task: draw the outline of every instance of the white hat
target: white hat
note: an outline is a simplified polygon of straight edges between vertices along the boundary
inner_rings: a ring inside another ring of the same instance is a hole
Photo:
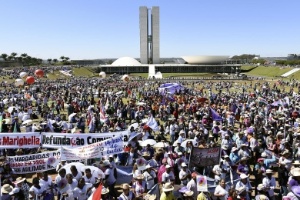
[[[182,152],[178,152],[178,156],[180,156],[184,154]]]
[[[273,170],[269,169],[267,169],[266,172],[266,174],[272,174],[273,172]]]
[[[300,168],[295,168],[291,171],[291,175],[294,176],[300,176]]]
[[[188,197],[193,196],[194,192],[192,191],[186,191],[183,195],[183,196]]]
[[[247,187],[243,186],[236,189],[238,195],[245,191],[247,189],[245,188]]]
[[[2,194],[5,193],[10,194],[8,193],[12,192],[13,188],[12,186],[8,184],[4,184],[1,188],[1,192]]]
[[[101,195],[102,194],[108,194],[109,193],[109,189],[104,187],[102,187]]]
[[[104,160],[103,162],[103,166],[109,166],[110,164],[111,163],[107,160]]]
[[[165,183],[162,188],[163,192],[167,192],[175,190],[174,189],[174,188],[171,183],[167,182],[169,183]]]
[[[122,185],[122,189],[126,189],[125,190],[130,188],[132,187],[128,184],[126,183]]]
[[[181,167],[187,167],[186,163],[182,162],[184,163],[181,163]]]
[[[231,152],[234,152],[239,149],[235,147],[232,147]]]
[[[165,167],[166,168],[171,168],[171,166],[167,164]]]
[[[257,186],[257,190],[260,191],[264,190],[265,188],[266,187],[262,184],[260,184]]]
[[[244,179],[249,177],[249,176],[243,173],[241,174],[240,175],[240,179]]]
[[[267,157],[267,153],[266,152],[262,152],[261,155],[262,158],[266,158]]]

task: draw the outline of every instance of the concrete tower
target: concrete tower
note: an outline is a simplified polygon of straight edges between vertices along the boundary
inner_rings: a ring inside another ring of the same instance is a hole
[[[159,64],[160,62],[160,52],[159,43],[160,39],[159,34],[159,7],[155,6],[151,8],[148,8],[144,6],[139,8],[140,14],[139,12],[140,32],[140,59],[142,64]]]

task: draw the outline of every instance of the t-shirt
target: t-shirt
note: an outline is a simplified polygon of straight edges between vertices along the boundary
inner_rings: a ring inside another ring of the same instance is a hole
[[[175,179],[175,177],[172,171],[169,172],[171,173],[164,172],[162,175],[162,182],[166,182],[164,183],[169,182],[176,180]]]
[[[96,182],[96,177],[92,176],[89,178],[87,176],[83,176],[83,178],[84,178],[86,183],[88,183],[95,184]]]
[[[228,196],[228,193],[229,189],[227,186],[225,189],[219,185],[215,188],[214,195],[218,194],[221,195],[225,195],[221,197],[217,197],[221,200],[226,200]]]
[[[35,188],[37,187],[33,186],[29,189],[30,194],[31,192],[33,192],[37,197],[41,195],[45,190],[46,189],[42,186],[44,185],[40,185],[40,188]],[[30,198],[34,198],[33,197],[31,194],[29,196]],[[36,198],[38,199],[40,198]]]
[[[144,175],[147,187],[148,190],[152,188],[154,185],[154,179],[156,176],[155,172],[153,171],[150,172],[150,173],[147,171],[146,171],[142,174]]]
[[[91,194],[87,194],[88,189],[94,186],[90,183],[86,183],[83,187],[82,189],[78,187],[75,188],[73,194],[76,199],[77,197],[77,200],[86,200],[89,196]]]

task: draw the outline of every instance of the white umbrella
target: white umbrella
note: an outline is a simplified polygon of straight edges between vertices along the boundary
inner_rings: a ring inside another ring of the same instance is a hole
[[[71,122],[71,119],[78,113],[73,113],[68,116],[68,121]]]
[[[22,125],[26,125],[24,126],[32,124],[33,121],[30,119],[23,121]]]
[[[131,128],[132,126],[134,129],[138,128],[139,124],[138,123],[135,123],[131,124],[128,128],[129,131]]]
[[[94,177],[99,178],[103,178],[101,179],[105,178],[105,176],[102,170],[94,166],[85,166],[81,168],[81,171],[84,172],[85,170],[85,169],[89,168],[91,171],[91,173]]]
[[[155,145],[157,142],[153,139],[147,139],[141,142],[141,146],[145,147],[146,146],[149,144],[151,146]]]
[[[128,142],[128,143],[134,139],[134,138],[142,136],[142,133],[134,133],[132,134],[131,134],[129,139]]]
[[[107,77],[106,76],[106,73],[102,71],[102,72],[99,73],[99,76],[103,78]]]
[[[157,148],[162,148],[167,147],[170,145],[168,143],[164,142],[159,142],[153,145],[155,146],[152,147]]]
[[[26,72],[21,72],[20,74],[20,78],[24,78],[29,74]]]
[[[16,108],[18,107],[12,106],[8,108],[8,112],[11,113],[12,113],[12,112],[15,107],[15,110],[19,110]]]
[[[196,143],[197,142],[192,139],[188,139],[184,141],[181,143],[181,144],[182,147],[186,148],[187,142],[192,142],[193,146],[197,145],[196,144]]]
[[[67,169],[66,170],[67,175],[69,173],[71,173],[71,169],[70,171],[71,166],[74,166],[72,165],[76,166],[78,172],[80,173],[82,170],[82,169],[85,165],[82,163],[78,162],[75,162],[67,164],[61,168]]]

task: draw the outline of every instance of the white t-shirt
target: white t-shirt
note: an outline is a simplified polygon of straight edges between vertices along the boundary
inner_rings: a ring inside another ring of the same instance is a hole
[[[85,176],[82,177],[84,178],[86,183],[88,183],[95,184],[96,182],[96,177],[92,176],[89,178]]]
[[[37,188],[33,186],[29,189],[29,192],[33,192],[36,196],[36,197],[40,197],[38,196],[41,195],[45,190],[44,186],[42,185],[40,185],[40,189]],[[29,196],[30,198],[34,198],[33,197],[30,193]],[[39,198],[35,198],[38,199],[43,199],[43,197]]]
[[[110,185],[116,182],[116,179],[115,179],[113,170],[111,168],[107,168],[104,173],[107,177],[108,174],[108,178],[106,180],[107,184]]]
[[[67,185],[71,185],[70,186],[72,190],[72,191],[77,187],[78,183],[79,182],[75,179],[72,179],[72,183]]]
[[[73,192],[74,197],[78,199],[79,200],[85,200],[90,196],[90,192],[87,194],[88,189],[94,186],[90,183],[86,183],[81,190],[79,187],[76,187]]]
[[[48,176],[48,180],[46,181],[42,179],[39,180],[40,185],[44,185],[43,186],[47,192],[50,192],[50,188],[52,185],[52,180],[50,176]]]
[[[214,195],[220,194],[219,195],[223,194],[221,195],[225,195],[221,197],[217,197],[221,200],[226,200],[228,197],[228,193],[229,189],[227,186],[225,189],[219,185],[215,188]]]
[[[181,169],[179,173],[179,179],[181,180],[181,184],[184,185],[186,185],[188,183],[188,179],[182,180],[181,179],[188,174],[190,174],[190,171],[188,169],[185,171],[184,171]]]
[[[59,191],[61,192],[59,193],[64,194],[68,194],[68,196],[63,199],[66,200],[72,200],[74,199],[73,194],[73,188],[71,188],[70,184],[67,184],[66,187],[65,187]],[[60,200],[62,200],[64,196],[62,195],[60,196]]]
[[[174,181],[175,179],[175,178],[174,174],[171,170],[170,173],[164,172],[162,175],[162,182],[165,182],[163,183]]]
[[[78,182],[79,180],[82,176],[81,172],[78,171],[77,175],[75,177],[73,174],[73,178],[75,178]]]
[[[142,174],[144,175],[147,187],[148,191],[149,190],[154,186],[154,179],[156,176],[155,172],[151,170],[150,174],[148,171],[146,171]]]

